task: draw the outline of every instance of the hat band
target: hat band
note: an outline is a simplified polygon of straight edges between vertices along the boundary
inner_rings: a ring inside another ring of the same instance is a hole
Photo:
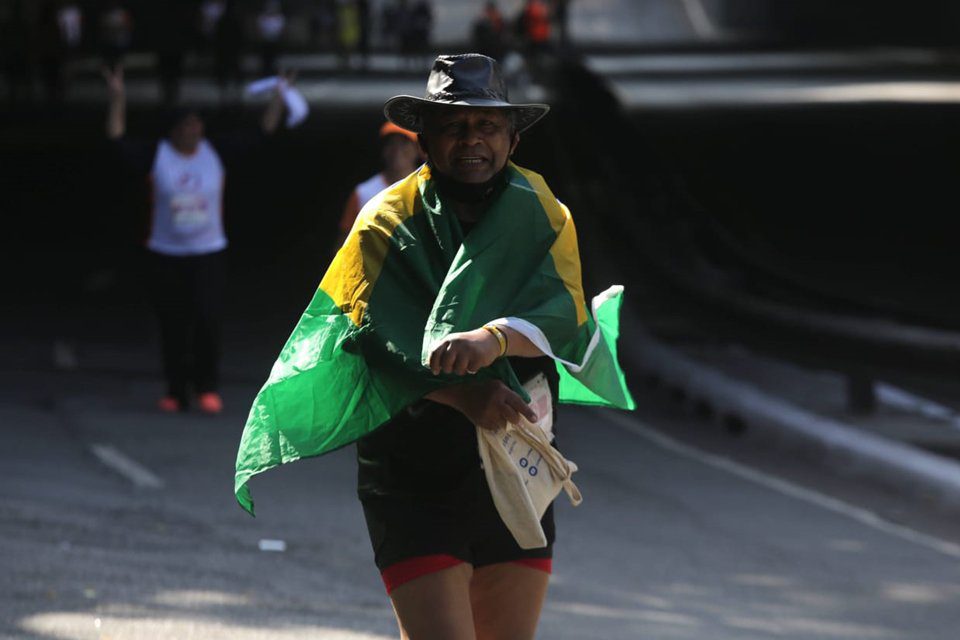
[[[430,101],[438,101],[451,102],[466,101],[472,99],[483,99],[492,100],[503,103],[505,105],[509,104],[501,93],[495,91],[489,90],[477,90],[469,92],[456,92],[440,91],[427,95],[426,99]]]

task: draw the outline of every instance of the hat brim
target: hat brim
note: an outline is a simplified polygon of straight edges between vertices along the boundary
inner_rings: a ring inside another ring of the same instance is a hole
[[[550,109],[549,105],[536,103],[530,104],[512,104],[493,99],[473,98],[459,101],[445,102],[429,100],[412,96],[402,95],[391,98],[385,103],[383,111],[386,118],[398,126],[416,133],[423,133],[423,125],[422,112],[426,105],[441,107],[460,107],[493,108],[508,110],[514,112],[515,122],[518,132],[522,132],[528,129],[548,113]]]

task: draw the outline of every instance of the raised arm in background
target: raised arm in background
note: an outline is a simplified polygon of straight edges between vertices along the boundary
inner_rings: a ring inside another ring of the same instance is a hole
[[[105,80],[108,92],[108,107],[106,125],[106,136],[111,140],[116,140],[124,137],[126,130],[126,100],[125,93],[124,72],[121,65],[117,65],[112,69],[105,67],[101,70]]]
[[[284,112],[284,105],[283,92],[284,88],[293,84],[296,78],[296,71],[284,71],[280,73],[281,81],[273,93],[263,114],[261,121],[261,127],[263,132],[268,135],[275,133],[279,126]]]

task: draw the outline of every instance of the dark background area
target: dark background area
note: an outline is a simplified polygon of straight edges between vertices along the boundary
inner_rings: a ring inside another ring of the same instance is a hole
[[[953,289],[958,271],[953,253],[959,227],[955,216],[960,110],[951,106],[849,106],[699,114],[637,118],[657,154],[679,175],[701,214],[695,220],[704,249],[719,261],[731,260],[732,249],[766,271],[779,272],[784,283],[822,294],[822,305],[832,305],[843,311],[884,312],[917,323],[956,327],[960,319]]]
[[[568,105],[555,112],[553,122],[524,139],[518,161],[542,171],[561,199],[570,202],[585,234],[590,232],[587,216],[604,222],[591,242],[619,248],[624,281],[650,275],[631,232],[618,235],[618,218],[644,217],[656,210],[665,189],[682,192],[684,205],[663,214],[686,230],[681,240],[664,234],[658,241],[667,254],[671,243],[696,239],[697,248],[718,265],[734,267],[738,287],[798,305],[830,311],[893,318],[929,326],[955,328],[960,324],[960,307],[953,292],[958,271],[955,260],[958,111],[953,107],[844,108],[698,114],[648,114],[613,123],[592,121],[593,105]],[[7,252],[7,303],[143,305],[139,269],[148,216],[146,182],[127,173],[102,135],[103,112],[83,108],[55,118],[43,113],[5,115],[0,145]],[[379,113],[320,110],[300,129],[281,132],[238,163],[228,175],[225,210],[230,240],[231,297],[257,315],[283,308],[276,332],[282,335],[319,281],[333,249],[337,219],[351,187],[377,170]],[[607,149],[629,184],[631,211],[610,191],[619,185],[606,179],[595,156]],[[210,116],[210,133],[256,128],[257,112],[231,111]],[[155,112],[134,110],[129,114],[131,135],[149,135],[160,128]],[[41,334],[50,329],[40,320],[29,331]],[[256,291],[269,291],[269,298],[248,299]]]
[[[622,110],[601,79],[580,67],[581,51],[574,51],[560,64],[533,65],[535,79],[550,89],[555,112],[522,143],[518,161],[542,172],[560,197],[572,205],[587,246],[615,257],[619,278],[628,283],[654,275],[632,221],[649,220],[660,253],[682,268],[689,262],[708,262],[726,287],[802,308],[951,329],[960,326],[960,308],[955,295],[956,183],[960,109],[955,103],[859,103],[801,106]],[[30,310],[72,305],[141,305],[140,254],[148,220],[145,181],[127,172],[103,137],[104,104],[49,105],[38,101],[5,108],[0,114],[0,187],[6,230],[7,304]],[[339,212],[352,186],[372,174],[378,165],[376,130],[382,120],[378,109],[341,109],[317,103],[309,120],[298,129],[281,132],[235,166],[228,175],[225,212],[230,240],[231,300],[249,316],[278,314],[275,333],[284,333],[321,277],[330,256]],[[955,76],[954,44],[960,30],[954,3],[931,2],[918,9],[857,1],[835,6],[820,2],[746,3],[703,3],[711,18],[739,34],[736,42],[702,42],[705,51],[759,53],[833,46],[852,51],[887,46],[931,47],[944,61],[908,74],[910,81],[943,80]],[[256,129],[257,110],[228,107],[207,113],[210,134]],[[130,135],[150,137],[162,133],[157,109],[133,106],[128,116]],[[21,327],[39,337],[52,330],[43,314]],[[159,9],[155,3],[131,3],[145,25]],[[150,49],[158,32],[140,28],[134,49]],[[749,69],[729,72],[731,82],[750,75]],[[798,78],[815,72],[799,68],[790,72]],[[859,79],[882,79],[884,69]],[[638,42],[637,57],[652,53]]]
[[[850,0],[843,2],[824,0],[783,1],[763,2],[755,0],[716,0],[705,3],[705,7],[721,26],[749,31],[759,39],[782,44],[827,44],[851,46],[887,44],[918,45],[941,45],[957,43],[957,27],[960,23],[960,7],[948,0],[927,0],[917,3],[891,2],[872,2],[868,0]]]

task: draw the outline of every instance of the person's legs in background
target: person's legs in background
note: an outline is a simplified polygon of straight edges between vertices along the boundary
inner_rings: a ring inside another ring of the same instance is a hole
[[[200,409],[208,413],[219,413],[222,409],[222,400],[219,394],[219,373],[221,349],[221,332],[224,296],[226,283],[226,251],[221,251],[217,253],[195,257],[191,303],[194,313],[193,360],[194,364],[193,379]]]
[[[166,394],[160,399],[159,406],[164,411],[172,412],[186,409],[188,405],[188,373],[190,358],[190,299],[187,272],[187,258],[172,257],[149,253],[150,275],[152,296],[159,322],[163,371],[167,386]]]

